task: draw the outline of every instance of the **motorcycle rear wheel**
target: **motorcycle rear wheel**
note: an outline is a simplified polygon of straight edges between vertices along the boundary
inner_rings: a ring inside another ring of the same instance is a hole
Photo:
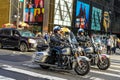
[[[83,76],[89,73],[90,69],[90,62],[86,61],[81,61],[81,68],[77,63],[74,69],[75,72],[79,75]]]

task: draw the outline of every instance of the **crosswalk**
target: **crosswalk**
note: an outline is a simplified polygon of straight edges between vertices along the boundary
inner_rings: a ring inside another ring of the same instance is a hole
[[[91,80],[120,80],[120,61],[119,63],[115,63],[116,61],[115,59],[114,62],[111,62],[111,66],[106,70],[99,70],[97,66],[91,68],[90,73],[90,74],[86,75],[88,76],[84,78],[88,78],[89,80],[93,79]],[[84,76],[83,75],[83,77],[84,77]]]
[[[0,75],[0,80],[17,80],[15,79],[3,76]]]
[[[110,68],[107,70],[100,70],[96,67],[92,66],[89,74],[86,75],[81,77],[77,77],[78,78],[82,78],[82,80],[87,80],[85,79],[90,80],[120,80],[120,62],[118,62],[112,61],[111,64]],[[52,75],[48,75],[47,73],[47,75],[34,72],[29,71],[16,68],[6,65],[2,65],[5,66],[0,69],[2,69],[15,72],[28,75],[31,76],[41,78],[45,78],[49,80],[71,80],[69,79],[64,77],[57,77]],[[0,76],[0,80],[17,80],[15,79],[1,75]],[[75,78],[74,76],[75,80],[79,80],[81,79],[76,79],[76,77]],[[66,74],[66,75],[62,74],[65,76],[69,76]],[[74,74],[72,75],[77,76],[79,75],[74,75]],[[69,77],[72,77],[70,74]],[[70,79],[72,80],[74,79],[72,78]],[[30,67],[29,64],[28,66]]]

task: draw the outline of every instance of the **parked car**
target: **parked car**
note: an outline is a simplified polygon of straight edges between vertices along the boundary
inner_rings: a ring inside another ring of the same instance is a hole
[[[43,43],[43,41],[42,41],[38,38],[35,37],[35,34],[27,30],[19,30],[12,28],[3,28],[1,29],[0,30],[0,48],[7,47],[12,47],[20,49],[20,51],[21,51],[25,52],[29,50],[33,50],[34,49],[35,50],[38,44]]]

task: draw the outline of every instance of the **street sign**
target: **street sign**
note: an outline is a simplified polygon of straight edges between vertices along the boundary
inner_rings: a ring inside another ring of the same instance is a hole
[[[24,0],[19,0],[20,2],[24,2]]]

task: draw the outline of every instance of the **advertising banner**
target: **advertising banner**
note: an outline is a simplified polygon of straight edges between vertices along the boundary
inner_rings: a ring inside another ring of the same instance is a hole
[[[32,24],[35,25],[33,24],[39,25],[37,24],[42,25],[43,24],[43,20],[44,10],[44,0],[26,0],[26,5],[25,9],[24,20],[26,23]]]
[[[91,30],[95,30],[100,31],[101,29],[101,22],[102,14],[102,10],[98,8],[94,7],[92,7],[92,17]]]
[[[108,12],[106,11],[104,11],[103,22],[103,26],[105,31],[107,32],[110,26],[110,17]]]
[[[73,10],[72,11],[73,4],[73,0],[55,0],[55,4],[54,13],[54,25],[59,25],[64,26],[71,27],[72,18],[72,14]]]
[[[89,20],[89,16],[90,6],[91,5],[81,2],[81,0],[77,0],[76,7],[76,17],[75,21],[76,19],[75,23],[75,27],[78,28],[88,29]]]

